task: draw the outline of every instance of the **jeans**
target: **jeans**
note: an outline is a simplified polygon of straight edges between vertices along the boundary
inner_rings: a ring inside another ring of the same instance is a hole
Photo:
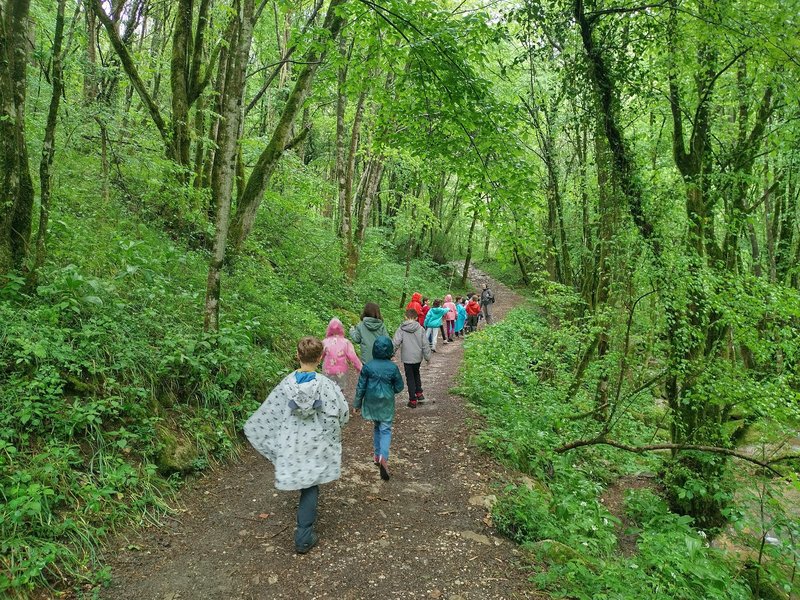
[[[404,363],[403,365],[405,374],[408,392],[410,400],[414,400],[418,394],[422,394],[423,391],[421,382],[420,369],[420,363]]]
[[[391,440],[392,425],[392,421],[374,421],[373,441],[374,445],[374,454],[378,456],[382,457],[388,461],[389,455],[389,448]]]
[[[426,330],[431,349],[435,350],[439,332],[439,327],[428,327]]]
[[[297,527],[295,531],[295,547],[299,550],[303,550],[314,542],[315,535],[314,530],[314,526],[317,516],[317,510],[319,491],[319,486],[316,485],[311,487],[300,490],[300,498],[297,513]]]

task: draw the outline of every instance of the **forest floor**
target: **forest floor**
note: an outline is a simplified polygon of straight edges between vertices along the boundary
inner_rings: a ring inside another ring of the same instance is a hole
[[[274,491],[272,466],[248,446],[237,460],[188,485],[179,495],[179,509],[156,525],[110,540],[104,559],[111,569],[111,585],[99,590],[86,590],[86,595],[107,599],[200,600],[204,599],[331,598],[347,599],[430,598],[437,599],[544,598],[530,586],[520,550],[492,529],[489,511],[497,485],[514,476],[470,443],[477,417],[466,407],[464,399],[452,394],[463,356],[463,342],[440,343],[429,366],[423,365],[422,377],[426,397],[434,401],[410,410],[405,393],[398,395],[390,465],[391,480],[383,483],[372,461],[371,424],[355,416],[345,429],[342,478],[321,488],[318,524],[319,544],[306,555],[294,553],[293,532],[298,493]],[[496,294],[494,309],[497,320],[523,300],[503,285],[474,270],[470,279],[477,290],[487,280]],[[351,400],[355,382],[352,376],[347,395]]]

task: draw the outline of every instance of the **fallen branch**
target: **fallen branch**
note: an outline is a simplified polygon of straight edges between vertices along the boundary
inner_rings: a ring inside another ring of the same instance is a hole
[[[629,452],[640,454],[645,452],[665,450],[694,451],[725,455],[734,457],[755,464],[780,476],[785,475],[770,465],[780,462],[795,459],[800,459],[800,454],[788,455],[775,458],[768,461],[762,461],[731,449],[712,446],[677,444],[658,444],[642,446],[633,446],[602,438],[595,438],[588,440],[578,440],[562,446],[553,450],[558,454],[564,453],[570,450],[591,445],[606,445]]]

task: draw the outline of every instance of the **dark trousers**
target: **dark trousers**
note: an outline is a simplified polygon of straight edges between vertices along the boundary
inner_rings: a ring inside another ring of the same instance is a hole
[[[315,536],[314,527],[317,517],[317,509],[319,493],[319,486],[317,485],[300,490],[300,496],[297,514],[297,528],[295,532],[295,545],[297,549],[303,549],[312,544]]]
[[[468,332],[473,332],[477,330],[479,319],[478,315],[470,315],[467,319],[467,324],[466,328]]]
[[[411,400],[415,399],[417,395],[423,392],[420,373],[420,363],[403,363],[407,385],[408,393]]]

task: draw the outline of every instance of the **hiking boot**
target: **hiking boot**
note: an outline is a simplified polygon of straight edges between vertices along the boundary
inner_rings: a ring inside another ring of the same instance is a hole
[[[312,533],[309,541],[305,545],[296,547],[296,552],[299,554],[305,554],[311,550],[318,542],[318,536],[316,533]]]
[[[387,481],[391,478],[390,477],[387,467],[388,465],[386,459],[382,457],[379,457],[379,462],[378,464],[380,472],[380,476],[382,480]]]
[[[410,399],[408,403],[407,404],[408,407],[413,409],[417,407],[418,399],[414,398],[416,399]]]

